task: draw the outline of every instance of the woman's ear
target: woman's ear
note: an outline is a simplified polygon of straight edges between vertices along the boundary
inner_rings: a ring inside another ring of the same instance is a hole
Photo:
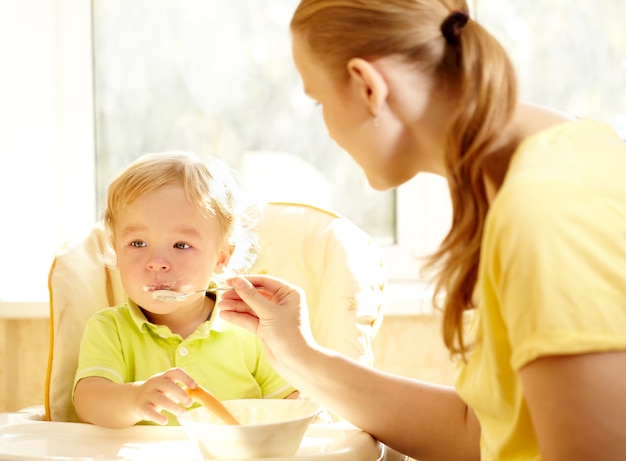
[[[382,74],[367,60],[360,58],[353,58],[348,61],[347,67],[353,83],[355,84],[362,98],[367,105],[372,116],[376,117],[384,105],[389,92],[389,88]]]
[[[221,274],[225,272],[224,271],[235,250],[235,245],[227,244],[221,249],[219,256],[216,266],[213,272],[217,274]]]

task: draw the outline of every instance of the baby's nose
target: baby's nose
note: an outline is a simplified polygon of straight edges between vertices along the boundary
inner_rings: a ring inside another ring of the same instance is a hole
[[[147,266],[148,270],[155,271],[165,271],[169,270],[170,266],[167,262],[163,261],[153,260],[147,263]]]

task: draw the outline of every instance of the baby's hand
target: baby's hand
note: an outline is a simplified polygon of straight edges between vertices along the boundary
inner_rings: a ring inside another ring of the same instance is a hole
[[[158,424],[163,425],[167,424],[168,420],[167,416],[161,413],[165,410],[179,417],[184,412],[184,408],[189,406],[194,402],[181,385],[191,388],[195,388],[197,384],[185,371],[179,368],[172,368],[162,373],[156,374],[144,381],[135,383],[136,388],[135,402],[139,420],[145,420],[152,421]]]

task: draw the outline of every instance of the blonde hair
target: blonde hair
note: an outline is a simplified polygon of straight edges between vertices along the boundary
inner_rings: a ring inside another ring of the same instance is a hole
[[[199,207],[204,216],[217,219],[221,233],[222,242],[236,246],[228,266],[232,271],[241,272],[253,263],[256,253],[256,237],[252,230],[256,217],[257,208],[252,204],[244,202],[242,193],[231,169],[223,162],[215,158],[209,157],[202,159],[195,154],[181,151],[144,154],[128,165],[108,186],[107,205],[103,215],[103,219],[111,245],[115,238],[115,224],[120,212],[136,200],[162,187],[169,185],[181,185],[190,201]],[[111,249],[108,264],[115,253]]]
[[[426,267],[437,270],[436,293],[442,294],[444,343],[453,355],[466,353],[468,349],[464,339],[464,312],[474,307],[474,298],[484,221],[488,210],[488,202],[483,182],[485,156],[497,135],[511,119],[517,101],[517,87],[514,69],[504,49],[482,26],[471,20],[462,25],[457,40],[449,41],[442,35],[442,25],[451,14],[460,12],[469,16],[468,6],[464,0],[301,0],[291,21],[291,30],[305,41],[321,64],[342,78],[348,79],[347,62],[354,57],[373,59],[389,55],[401,56],[423,72],[430,72],[438,83],[437,91],[452,89],[451,93],[460,95],[456,112],[450,115],[445,148],[447,176],[453,207],[452,227],[439,249],[431,256]]]

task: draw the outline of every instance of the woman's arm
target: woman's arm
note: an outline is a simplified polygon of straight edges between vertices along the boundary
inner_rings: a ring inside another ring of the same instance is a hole
[[[626,352],[607,352],[579,355],[555,356],[537,359],[526,366],[520,371],[522,383],[543,457],[549,461],[574,460],[583,461],[626,460]]]
[[[329,350],[317,349],[301,354],[299,365],[290,367],[286,374],[287,379],[295,381],[305,394],[340,416],[366,431],[389,446],[420,461],[435,460],[479,460],[479,425],[474,415],[452,388],[430,384],[394,375],[370,368],[342,355]]]
[[[394,449],[421,460],[476,460],[480,459],[479,446],[480,428],[476,418],[453,389],[396,376],[373,369],[333,351],[316,345],[310,330],[304,296],[299,289],[275,278],[263,276],[249,276],[245,279],[236,278],[228,282],[237,289],[223,294],[220,306],[222,318],[247,328],[258,335],[277,371],[308,397],[371,434]]]
[[[177,416],[186,411],[179,404],[186,407],[192,404],[192,399],[178,383],[194,388],[197,384],[182,369],[171,369],[140,382],[119,384],[102,377],[89,377],[81,379],[76,385],[74,395],[74,405],[79,419],[84,422],[107,427],[119,428],[128,427],[144,420],[152,421],[158,424],[166,424],[169,418],[161,413],[163,409]]]

